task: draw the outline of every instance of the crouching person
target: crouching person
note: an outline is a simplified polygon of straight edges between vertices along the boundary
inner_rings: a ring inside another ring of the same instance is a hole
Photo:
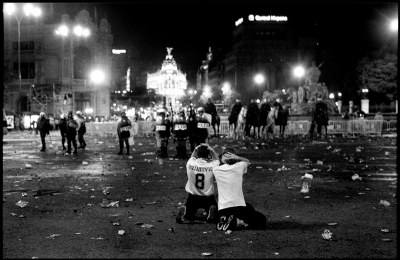
[[[198,209],[203,209],[207,212],[207,217],[206,221],[209,223],[216,223],[217,205],[214,195],[215,189],[214,185],[213,170],[214,167],[219,165],[220,163],[218,155],[208,144],[201,144],[195,148],[186,166],[188,180],[184,189],[188,192],[188,197],[184,207],[183,205],[179,210],[176,218],[176,222],[182,224],[193,223],[196,219],[196,214]]]
[[[249,160],[245,158],[237,156],[233,148],[226,148],[223,152],[221,158],[221,165],[213,168],[213,173],[217,182],[218,192],[218,213],[219,221],[217,224],[217,230],[234,230],[240,228],[260,229],[265,228],[267,219],[266,216],[261,213],[256,211],[251,204],[245,202],[242,188],[243,176],[247,172],[247,168],[249,164]]]

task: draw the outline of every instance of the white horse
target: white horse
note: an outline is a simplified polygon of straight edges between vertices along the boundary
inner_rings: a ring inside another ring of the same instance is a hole
[[[237,122],[237,126],[235,130],[235,140],[239,140],[237,139],[241,137],[244,141],[245,137],[245,126],[246,122],[247,106],[243,106],[241,109],[240,113],[239,113]]]

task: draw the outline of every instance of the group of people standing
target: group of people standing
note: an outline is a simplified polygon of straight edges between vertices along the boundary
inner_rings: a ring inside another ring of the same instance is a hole
[[[58,126],[60,130],[62,147],[63,147],[63,150],[67,150],[65,155],[70,155],[72,151],[72,145],[74,148],[73,154],[77,154],[77,149],[85,149],[86,145],[84,138],[84,134],[86,133],[86,129],[85,120],[81,112],[77,110],[75,118],[72,112],[70,112],[66,116],[63,112],[60,116],[60,120]],[[46,116],[45,112],[41,112],[38,119],[37,124],[36,132],[40,132],[41,141],[42,145],[41,152],[46,152],[46,143],[45,139],[49,134],[52,127],[51,126],[49,120]],[[78,135],[79,148],[77,147],[76,136]],[[67,140],[67,147],[64,145]]]

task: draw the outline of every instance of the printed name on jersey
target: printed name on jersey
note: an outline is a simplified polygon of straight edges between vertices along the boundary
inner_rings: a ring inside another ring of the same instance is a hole
[[[129,131],[130,127],[131,126],[124,126],[126,127],[121,127],[121,131]]]
[[[213,168],[214,167],[201,167],[193,165],[189,165],[189,169],[197,172],[212,172]]]

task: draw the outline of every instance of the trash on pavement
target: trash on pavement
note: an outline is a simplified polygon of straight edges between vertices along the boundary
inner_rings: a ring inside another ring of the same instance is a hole
[[[16,205],[22,208],[26,207],[29,203],[29,202],[21,200],[20,200],[14,205]]]
[[[156,204],[158,202],[154,201],[152,202],[148,202],[145,204],[149,205]]]
[[[118,235],[124,235],[125,233],[125,231],[123,230],[119,230],[118,233]]]
[[[109,189],[114,187],[105,187],[103,190],[103,194],[105,195],[109,194]]]
[[[300,192],[301,193],[308,193],[309,191],[309,187],[311,186],[311,182],[313,178],[313,175],[306,173],[305,175],[301,177],[302,183],[302,188]]]
[[[84,165],[88,165],[88,162],[86,161],[82,161],[83,166]]]
[[[154,226],[150,224],[144,224],[140,227],[147,228],[151,228]]]
[[[13,216],[17,216],[19,214],[13,213],[9,213]]]
[[[389,231],[389,229],[381,229],[381,232],[388,233]]]
[[[385,242],[391,242],[392,240],[388,238],[383,238],[382,241]]]
[[[26,197],[27,195],[27,193],[22,193],[22,195],[21,193],[22,197]]]
[[[386,151],[385,153],[385,157],[386,156],[390,155],[390,152]]]
[[[261,166],[257,166],[256,169],[262,169],[262,167]]]
[[[327,229],[326,228],[322,234],[323,239],[328,240],[332,240],[332,236],[334,234],[329,230]]]
[[[276,152],[276,154],[281,154],[281,152]]]
[[[232,230],[228,230],[224,233],[227,234],[228,234],[228,235],[232,233]]]
[[[104,208],[115,207],[119,207],[119,201],[110,201],[106,199],[103,199],[103,202],[99,205],[102,205],[100,206]]]
[[[334,222],[333,222],[332,223],[328,223],[329,226],[334,226],[338,224]]]
[[[159,175],[161,173],[157,172],[154,172],[154,175]]]
[[[389,202],[385,200],[380,200],[380,203],[378,204],[385,206],[386,207],[390,206],[390,202]]]
[[[103,240],[105,238],[99,237],[97,238],[91,238],[89,239],[96,240]]]
[[[317,162],[318,165],[323,165],[323,162],[319,160]]]
[[[362,176],[361,178],[358,174],[355,174],[351,177],[353,181],[358,180],[362,180]]]
[[[128,202],[132,202],[133,200],[133,198],[129,198],[125,200]]]
[[[53,234],[45,238],[49,239],[53,239],[58,236],[60,236],[60,234]]]
[[[32,169],[32,165],[30,164],[26,164],[25,167],[27,169]]]
[[[210,252],[205,252],[200,255],[204,256],[210,256],[213,254]]]

